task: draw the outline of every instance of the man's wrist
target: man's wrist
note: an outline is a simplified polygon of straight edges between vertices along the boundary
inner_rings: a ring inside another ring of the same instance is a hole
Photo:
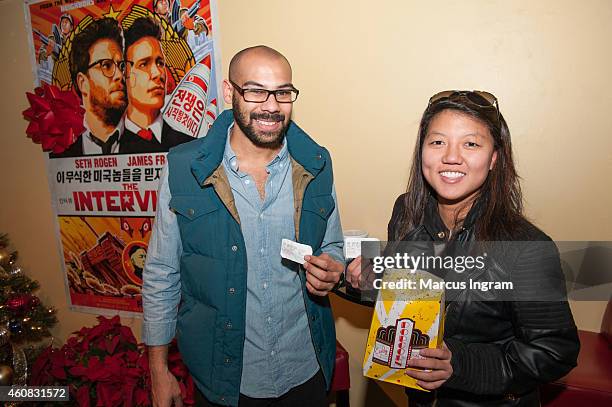
[[[167,364],[166,366],[160,367],[155,368],[151,367],[150,370],[151,377],[155,378],[158,377],[164,377],[168,374],[169,370]]]
[[[149,355],[148,357],[151,374],[163,374],[169,370],[168,365],[167,359],[168,353],[168,345],[159,345],[155,346],[148,346],[148,351]]]

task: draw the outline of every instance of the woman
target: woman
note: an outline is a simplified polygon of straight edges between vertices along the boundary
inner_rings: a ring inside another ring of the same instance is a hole
[[[549,237],[525,219],[522,213],[522,196],[513,160],[509,130],[499,110],[496,98],[491,93],[472,91],[446,91],[434,95],[422,117],[407,192],[396,200],[388,229],[388,241],[441,242],[494,242],[505,249],[504,253],[515,252],[510,261],[499,261],[493,275],[505,275],[522,283],[526,291],[535,291],[556,283],[564,294],[564,287],[558,254]],[[452,302],[447,302],[444,341],[442,348],[422,350],[420,354],[426,358],[410,360],[409,365],[423,370],[407,370],[407,374],[417,379],[420,386],[437,392],[430,393],[411,391],[409,397],[411,405],[427,404],[435,398],[438,406],[539,406],[537,386],[563,376],[575,366],[579,347],[577,332],[569,307],[563,296],[550,297],[544,302],[528,295],[515,301],[482,301],[465,290]],[[361,275],[361,258],[348,266],[347,281],[357,288]]]

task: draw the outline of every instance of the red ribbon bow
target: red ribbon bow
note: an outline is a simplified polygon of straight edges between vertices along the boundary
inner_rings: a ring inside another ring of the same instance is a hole
[[[57,154],[61,153],[71,146],[85,129],[83,125],[84,110],[81,106],[78,96],[73,91],[63,91],[53,85],[44,84],[43,87],[38,87],[34,90],[35,94],[27,91],[26,96],[30,104],[29,108],[23,111],[24,118],[30,122],[26,130],[26,134],[34,143],[41,144],[43,151],[52,151]]]

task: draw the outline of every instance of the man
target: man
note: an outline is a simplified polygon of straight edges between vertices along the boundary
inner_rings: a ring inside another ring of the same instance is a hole
[[[188,8],[181,8],[179,12],[182,26],[184,30],[178,34],[183,36],[194,53],[197,51],[198,47],[204,44],[208,39],[209,29],[203,17],[196,15],[193,18],[189,17]]]
[[[126,130],[120,146],[120,153],[163,152],[176,145],[193,140],[192,137],[172,129],[168,124],[163,121],[161,111],[165,102],[167,74],[164,55],[161,44],[161,28],[154,20],[146,17],[142,17],[135,20],[125,33],[125,47],[126,51],[128,104],[125,124]]]
[[[161,18],[165,20],[169,23],[171,22],[170,19],[170,11],[169,0],[154,0],[153,3],[153,12]]]
[[[115,19],[109,18],[105,18],[94,21],[74,37],[70,54],[70,65],[73,87],[81,97],[85,111],[84,124],[86,130],[67,150],[60,154],[51,154],[51,157],[71,157],[96,154],[109,154],[118,152],[119,140],[123,131],[123,116],[127,103],[125,88],[124,73],[125,65],[123,59],[122,45],[123,39],[120,27]]]
[[[325,406],[335,359],[335,328],[327,294],[338,282],[343,271],[342,237],[329,154],[291,121],[292,105],[299,92],[292,86],[292,69],[283,55],[268,47],[258,46],[240,51],[230,62],[229,77],[223,84],[225,101],[234,107],[219,116],[205,138],[171,149],[162,179],[158,209],[143,275],[144,340],[149,346],[154,406],[181,405],[180,390],[166,363],[167,346],[176,332],[181,353],[202,394],[201,405],[258,405]],[[312,246],[313,256],[306,256],[303,266],[280,257],[282,238]]]
[[[133,246],[128,253],[133,270],[134,274],[137,278],[141,280],[147,252],[145,248],[140,246]]]
[[[68,38],[74,27],[74,21],[72,15],[65,13],[61,15],[59,23],[60,27],[60,31],[62,43],[62,45],[65,45]]]

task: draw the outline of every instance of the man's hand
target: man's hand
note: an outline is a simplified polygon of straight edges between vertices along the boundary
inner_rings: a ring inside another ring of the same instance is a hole
[[[177,407],[181,407],[183,406],[180,388],[176,377],[166,369],[165,371],[157,372],[151,371],[152,387],[152,399],[154,407],[169,407],[173,405]]]
[[[325,253],[318,256],[310,256],[308,255],[304,257],[306,261],[303,266],[306,271],[306,287],[311,294],[319,296],[326,296],[330,290],[331,291],[338,282],[344,270],[344,265],[331,257]]]
[[[420,355],[425,357],[425,359],[410,359],[406,362],[408,367],[421,368],[427,370],[416,370],[406,369],[405,374],[416,379],[418,385],[427,390],[434,390],[438,388],[453,375],[453,369],[451,364],[452,354],[444,342],[443,347],[438,349],[431,349],[427,348],[420,351]]]
[[[168,369],[167,362],[168,345],[161,345],[157,346],[148,346],[149,364],[151,373],[152,389],[152,401],[154,407],[171,407],[174,403],[174,406],[179,407],[183,406],[180,388],[177,380]]]

